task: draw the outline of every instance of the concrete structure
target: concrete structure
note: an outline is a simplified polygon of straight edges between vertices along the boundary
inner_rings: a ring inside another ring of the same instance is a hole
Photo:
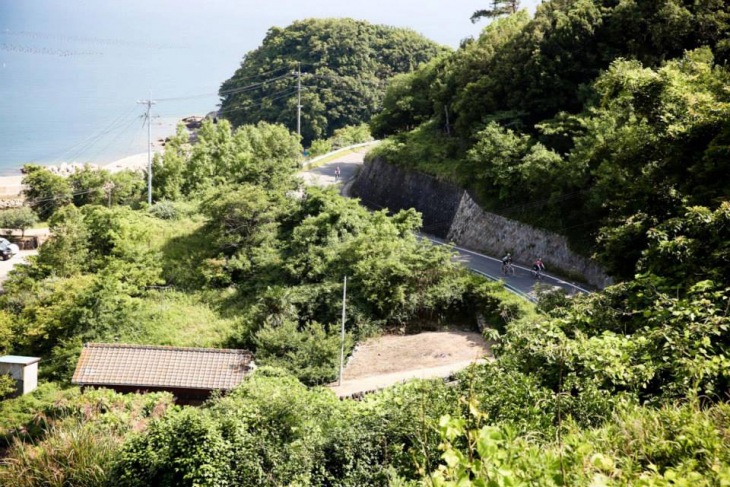
[[[38,363],[41,358],[32,357],[7,355],[0,357],[0,374],[5,375],[9,375],[16,381],[16,392],[14,396],[24,395],[31,392],[37,388]]]
[[[551,271],[568,276],[580,276],[591,285],[602,288],[612,283],[611,279],[596,262],[571,250],[565,237],[549,231],[533,227],[483,210],[466,190],[423,173],[389,164],[382,159],[377,158],[372,161],[366,162],[352,187],[351,195],[360,198],[363,204],[374,209],[386,208],[393,212],[413,208],[422,213],[424,233],[445,239],[460,246],[490,255],[501,256],[510,251],[518,263],[530,264],[540,256]]]
[[[112,389],[118,392],[144,392],[167,391],[172,393],[180,404],[199,404],[206,400],[215,390],[225,392],[237,386],[255,367],[252,353],[245,350],[219,349],[140,345],[89,343],[84,345],[71,382],[84,387],[103,387]]]

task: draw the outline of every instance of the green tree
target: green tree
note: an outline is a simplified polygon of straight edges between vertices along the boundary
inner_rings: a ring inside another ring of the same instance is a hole
[[[490,9],[483,9],[475,11],[472,15],[470,19],[473,24],[485,17],[490,18],[513,14],[517,12],[520,4],[520,0],[492,0],[492,4]]]
[[[213,245],[226,258],[228,271],[232,274],[235,281],[250,277],[255,268],[262,266],[275,255],[278,245],[276,240],[277,220],[283,208],[276,204],[282,201],[275,199],[259,186],[245,184],[237,187],[222,187],[215,191],[202,205],[202,210],[210,219],[207,226]]]
[[[37,264],[43,275],[54,275],[62,277],[68,277],[89,270],[89,231],[81,211],[74,206],[67,206],[58,211],[49,222],[51,237],[39,250]]]
[[[82,206],[88,204],[106,204],[107,200],[107,195],[103,186],[111,180],[110,175],[108,171],[94,169],[87,165],[83,169],[76,171],[68,177],[74,196],[73,201],[76,206]]]
[[[6,209],[0,212],[0,228],[13,229],[21,230],[23,237],[26,230],[34,225],[38,222],[38,217],[30,207],[24,206],[23,207],[17,208]]]
[[[47,220],[56,211],[60,208],[72,202],[72,188],[68,180],[58,175],[57,176],[41,166],[29,164],[26,164],[23,169],[25,175],[22,182],[25,185],[24,194],[30,207],[34,210],[41,220]]]
[[[305,384],[310,385],[316,385],[325,384],[336,379],[339,365],[339,358],[341,338],[338,327],[328,332],[324,326],[315,322],[306,325],[300,330],[295,322],[286,321],[279,325],[267,324],[256,333],[254,340],[256,347],[257,362],[263,365],[279,367],[287,370]],[[349,355],[352,345],[352,335],[347,333],[346,340],[345,354]]]
[[[301,67],[302,97],[302,135],[304,144],[309,145],[313,140],[328,138],[339,128],[359,125],[368,121],[381,104],[385,86],[390,78],[399,73],[410,72],[445,49],[409,30],[371,24],[350,19],[307,19],[283,28],[276,27],[269,30],[260,47],[246,54],[240,68],[221,87],[220,93],[222,97],[221,114],[236,126],[255,123],[261,120],[285,125],[291,132],[296,129],[297,78],[293,73]]]

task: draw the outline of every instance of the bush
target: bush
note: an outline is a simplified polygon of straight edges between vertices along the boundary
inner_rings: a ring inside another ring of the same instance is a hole
[[[333,148],[336,149],[348,146],[371,141],[373,140],[369,126],[365,123],[355,126],[346,126],[339,129],[335,130],[331,138],[329,139]]]
[[[165,220],[176,220],[180,218],[180,215],[177,206],[174,202],[165,200],[163,200],[152,205],[149,209],[150,214],[151,214],[157,218]]]
[[[730,451],[727,446],[729,406],[723,404],[703,411],[695,403],[676,407],[665,407],[657,410],[633,405],[622,406],[610,423],[598,428],[586,430],[568,422],[558,440],[544,443],[527,436],[516,435],[512,428],[489,425],[471,427],[460,417],[442,416],[440,424],[442,460],[440,466],[428,468],[430,473],[423,478],[423,484],[446,487],[461,485],[628,485],[655,486],[686,485],[701,486],[724,485],[730,481]],[[476,411],[477,423],[483,424],[485,417]]]
[[[0,374],[0,400],[2,400],[14,393],[16,390],[16,383],[14,379],[8,374]]]
[[[19,208],[13,208],[0,211],[0,228],[21,230],[23,236],[26,229],[30,228],[38,222],[38,218],[34,211],[29,207],[24,206]]]
[[[288,320],[279,326],[269,324],[257,332],[254,341],[257,347],[256,352],[257,361],[263,365],[278,366],[290,371],[295,376],[304,383],[309,385],[322,384],[333,381],[337,377],[341,342],[339,330],[327,332],[321,324],[314,322],[307,325],[300,331],[295,323]],[[348,355],[352,347],[352,336],[348,333],[345,340],[345,354]]]
[[[314,157],[325,154],[331,151],[333,147],[331,139],[319,139],[312,141],[309,151],[309,156]]]

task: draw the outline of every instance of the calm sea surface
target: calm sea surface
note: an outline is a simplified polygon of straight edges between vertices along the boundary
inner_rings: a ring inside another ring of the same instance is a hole
[[[146,151],[147,131],[140,116],[145,110],[135,101],[150,97],[183,97],[187,99],[157,103],[153,108],[153,138],[161,137],[173,131],[176,120],[189,114],[203,114],[215,109],[219,99],[215,95],[221,82],[232,74],[246,51],[256,47],[257,40],[241,38],[239,42],[215,42],[214,14],[184,9],[185,2],[162,2],[150,8],[143,2],[86,2],[43,0],[0,0],[0,174],[9,174],[26,162],[50,163],[75,161],[101,163],[110,162],[124,156]],[[259,43],[267,27],[263,27],[256,32]]]
[[[314,0],[310,3],[291,0],[269,0],[265,2],[234,0],[0,0],[0,175],[11,174],[26,162],[42,163],[77,162],[109,163],[121,157],[146,151],[147,131],[140,116],[145,111],[136,101],[150,97],[161,101],[153,107],[153,140],[174,132],[175,121],[187,115],[206,113],[216,109],[218,88],[237,68],[244,54],[258,46],[271,26],[286,26],[294,20],[310,17],[352,17],[385,24],[410,27],[443,44],[457,46],[461,39],[478,33],[482,26],[474,26],[467,20],[475,9],[484,7],[484,0],[461,0],[457,3],[438,0],[371,0],[367,2],[349,2],[341,0]],[[528,5],[539,0],[527,0]],[[163,98],[182,98],[167,101]]]

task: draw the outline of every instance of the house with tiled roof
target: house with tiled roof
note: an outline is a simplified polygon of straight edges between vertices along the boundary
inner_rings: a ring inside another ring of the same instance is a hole
[[[71,382],[85,388],[108,388],[120,392],[146,392],[167,391],[173,393],[180,404],[198,404],[209,398],[213,391],[227,392],[237,386],[255,367],[252,353],[245,350],[173,347],[165,346],[87,343],[82,350]]]

